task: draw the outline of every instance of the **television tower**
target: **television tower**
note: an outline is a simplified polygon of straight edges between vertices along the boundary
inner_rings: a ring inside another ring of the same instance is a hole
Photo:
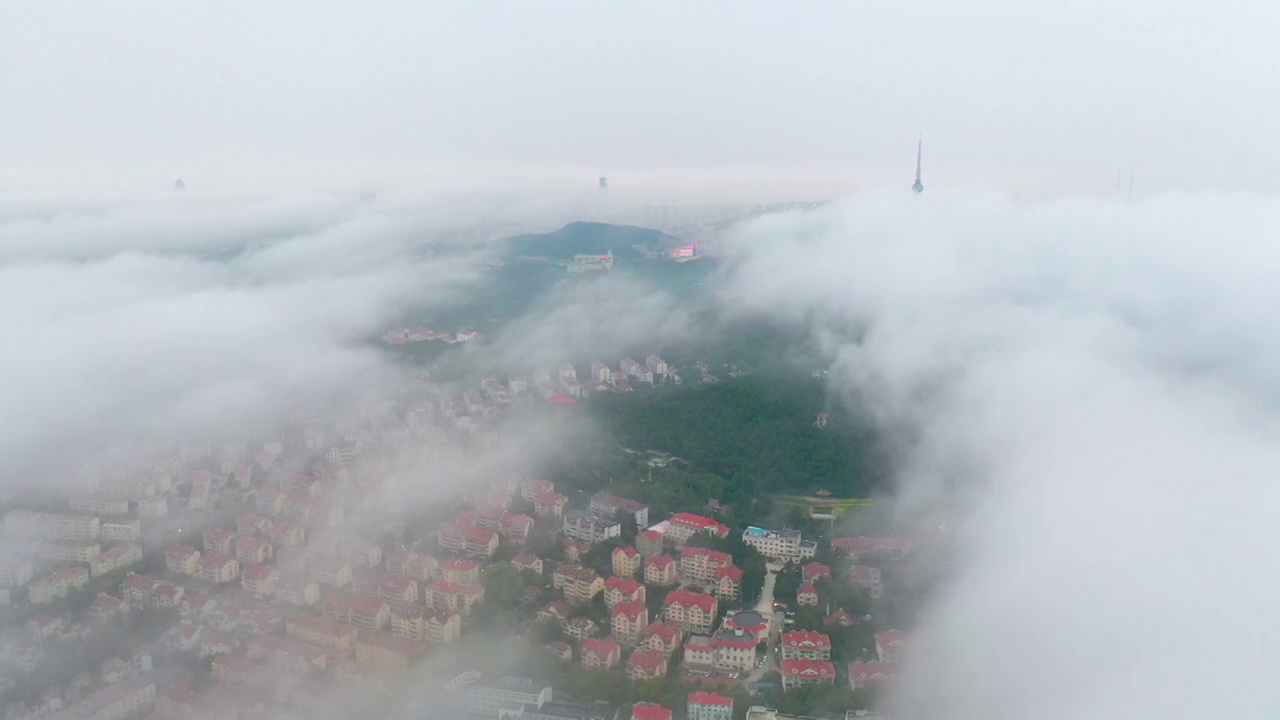
[[[916,193],[921,193],[924,188],[921,178],[922,144],[922,138],[918,140],[917,161],[915,180],[912,186],[912,191]]]

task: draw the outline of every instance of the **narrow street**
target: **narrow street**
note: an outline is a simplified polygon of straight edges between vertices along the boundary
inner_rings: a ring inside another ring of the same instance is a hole
[[[767,672],[777,669],[775,661],[775,652],[783,624],[783,614],[774,612],[773,607],[776,578],[775,571],[780,570],[784,564],[770,562],[765,565],[768,571],[765,576],[759,600],[754,609],[769,622],[766,658],[764,666],[755,668],[743,678],[742,682],[749,690]]]

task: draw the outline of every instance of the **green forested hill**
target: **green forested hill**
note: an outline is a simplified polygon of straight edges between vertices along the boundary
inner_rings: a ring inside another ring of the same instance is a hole
[[[806,492],[824,488],[838,496],[864,496],[888,474],[883,452],[869,425],[827,403],[824,381],[791,375],[770,374],[728,379],[720,383],[605,396],[591,399],[592,408],[616,440],[629,448],[666,451],[690,462],[692,470],[720,475],[738,488],[757,495],[770,492]],[[825,410],[831,413],[826,428],[814,427],[816,413]]]

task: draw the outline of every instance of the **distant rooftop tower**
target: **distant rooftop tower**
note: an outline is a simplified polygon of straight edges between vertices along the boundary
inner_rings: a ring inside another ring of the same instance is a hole
[[[185,190],[185,184],[182,179],[178,178],[174,183],[172,188],[176,191],[181,191]]]
[[[600,176],[598,180],[598,186],[600,190],[608,190],[608,184],[607,177]]]
[[[921,178],[922,144],[922,138],[918,140],[917,164],[915,178],[912,188],[913,192],[917,193],[921,193],[924,188]]]

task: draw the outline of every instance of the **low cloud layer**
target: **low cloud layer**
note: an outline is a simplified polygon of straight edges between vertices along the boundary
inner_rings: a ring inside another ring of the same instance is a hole
[[[900,431],[904,441],[899,507],[905,518],[941,498],[964,511],[954,526],[958,555],[954,576],[936,598],[896,701],[914,717],[1005,718],[1075,718],[1269,716],[1280,700],[1269,670],[1280,658],[1280,623],[1271,607],[1278,583],[1269,577],[1270,552],[1280,538],[1273,487],[1280,470],[1280,343],[1273,329],[1280,288],[1275,279],[1280,202],[1245,196],[1165,195],[1132,206],[1083,200],[1023,205],[984,191],[909,195],[893,192],[864,195],[810,213],[767,217],[740,228],[726,297],[740,312],[765,314],[809,324],[831,352],[835,388]]]

